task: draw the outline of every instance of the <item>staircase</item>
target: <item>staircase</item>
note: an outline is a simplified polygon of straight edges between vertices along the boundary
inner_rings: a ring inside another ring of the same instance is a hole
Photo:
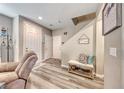
[[[76,33],[77,33],[87,25],[93,20],[88,20],[83,22],[82,22],[77,25],[74,26],[75,30],[73,34],[65,41],[64,42],[63,46],[67,41],[68,43],[68,39],[69,41],[72,37],[73,39],[73,35],[74,37]]]
[[[80,53],[83,53],[89,55],[94,55],[95,51],[95,22],[94,24],[95,20],[88,20],[84,25],[79,28],[79,31],[75,32],[77,33],[74,33],[72,37],[71,37],[62,45],[61,50],[62,63],[62,67],[68,67],[67,61],[68,62],[70,60],[78,60],[78,57]],[[86,35],[87,36],[89,40],[89,44],[79,44],[79,40],[82,35]],[[79,26],[78,24],[77,27]]]
[[[96,15],[96,13],[94,12],[92,13],[91,13],[84,15],[72,18],[72,21],[74,25],[70,25],[72,26],[76,29],[75,30],[73,34],[65,41],[64,42],[64,43],[70,39],[71,38],[77,33],[84,27],[88,24],[94,19],[95,19]]]

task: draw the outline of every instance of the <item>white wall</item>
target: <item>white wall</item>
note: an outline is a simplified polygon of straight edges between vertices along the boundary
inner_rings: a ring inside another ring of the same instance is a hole
[[[116,30],[105,36],[105,46],[104,50],[105,48],[105,54],[104,52],[105,56],[104,71],[104,77],[105,75],[104,80],[104,88],[121,88],[121,30],[120,28]],[[116,48],[117,50],[117,56],[115,57],[108,54],[110,54],[109,52],[110,48]]]
[[[67,62],[70,60],[78,60],[79,54],[82,53],[86,54],[87,55],[95,55],[95,48],[94,50],[95,46],[94,48],[95,44],[95,40],[94,42],[95,38],[95,33],[94,35],[95,31],[95,21],[93,21],[91,22],[83,28],[71,38],[63,45],[61,49],[62,53],[62,66],[66,66],[64,67],[68,66]],[[89,44],[79,44],[79,38],[84,34],[86,34],[88,36],[89,40]]]
[[[123,5],[122,8],[122,27],[121,27],[117,29],[105,36],[104,37],[104,45],[105,43],[104,48],[104,88],[109,88],[113,89],[120,88],[124,88],[124,11],[123,13],[124,8],[124,4],[121,5]],[[116,48],[117,50],[117,55],[116,57],[109,55],[109,52],[110,48]],[[102,8],[104,7],[104,4],[102,4],[100,9],[101,9],[102,12]],[[100,13],[101,15],[103,14],[101,13]]]
[[[121,88],[121,50],[122,52],[121,47],[121,39],[122,39],[121,35],[122,33],[121,28],[119,28],[115,30],[105,36],[104,37],[104,88],[108,88],[112,89]],[[110,50],[110,48],[116,48],[117,50],[117,56],[115,57],[116,56],[111,56],[109,52]],[[104,6],[104,3],[101,7],[102,10]]]

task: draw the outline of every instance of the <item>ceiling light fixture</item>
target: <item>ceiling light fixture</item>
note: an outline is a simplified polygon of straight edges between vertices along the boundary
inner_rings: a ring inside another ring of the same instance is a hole
[[[37,18],[40,20],[44,19],[40,16]]]

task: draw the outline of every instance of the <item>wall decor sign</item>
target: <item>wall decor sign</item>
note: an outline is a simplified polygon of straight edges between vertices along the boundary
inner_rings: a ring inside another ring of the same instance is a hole
[[[116,29],[122,25],[122,4],[118,3],[107,3],[107,5],[106,3],[102,12],[102,16],[103,24],[102,23],[103,27],[103,35],[106,35]]]
[[[79,44],[89,44],[89,39],[87,35],[83,34],[79,39]]]

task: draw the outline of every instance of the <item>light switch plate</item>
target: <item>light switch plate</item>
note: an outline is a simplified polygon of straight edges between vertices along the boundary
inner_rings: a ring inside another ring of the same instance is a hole
[[[115,56],[116,58],[117,54],[117,49],[115,48],[111,48],[109,49],[109,53],[111,56]]]

